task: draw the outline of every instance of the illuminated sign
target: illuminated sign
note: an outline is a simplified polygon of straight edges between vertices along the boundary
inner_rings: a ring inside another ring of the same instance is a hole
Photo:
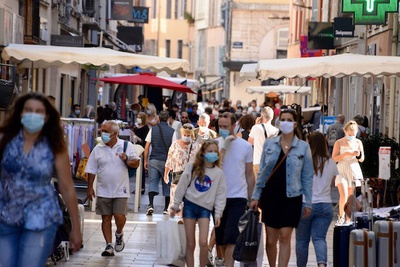
[[[343,8],[343,13],[353,13],[354,24],[359,25],[366,25],[371,24],[378,25],[386,23],[386,17],[387,13],[398,13],[398,0],[343,0],[342,4]]]

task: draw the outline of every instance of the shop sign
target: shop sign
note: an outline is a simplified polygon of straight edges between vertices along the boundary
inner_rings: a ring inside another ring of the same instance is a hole
[[[381,25],[386,24],[386,19],[387,13],[398,13],[398,0],[342,0],[342,13],[353,13],[354,25]]]

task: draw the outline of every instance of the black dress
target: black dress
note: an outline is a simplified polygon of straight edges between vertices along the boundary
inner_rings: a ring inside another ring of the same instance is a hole
[[[274,228],[293,227],[297,227],[301,217],[302,201],[302,195],[291,198],[286,197],[286,159],[285,159],[270,179],[263,190],[260,199],[262,210],[262,221],[268,226]],[[284,156],[282,149],[276,164],[280,162]]]

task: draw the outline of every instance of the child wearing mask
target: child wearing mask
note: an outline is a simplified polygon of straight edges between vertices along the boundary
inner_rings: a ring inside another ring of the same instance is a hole
[[[211,214],[214,208],[215,227],[219,226],[221,217],[226,203],[226,186],[225,177],[223,171],[220,167],[220,156],[217,142],[214,140],[207,140],[201,147],[196,156],[193,163],[189,162],[180,178],[175,194],[173,207],[169,210],[172,218],[179,210],[179,205],[184,201],[183,216],[182,214],[186,235],[187,244],[186,251],[186,263],[188,267],[194,267],[195,233],[196,221],[199,226],[200,266],[206,266],[208,259],[208,249],[207,244],[210,219]]]

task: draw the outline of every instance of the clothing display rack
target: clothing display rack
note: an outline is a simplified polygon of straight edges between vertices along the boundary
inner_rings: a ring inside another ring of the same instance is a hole
[[[69,157],[72,169],[72,175],[75,176],[76,169],[78,165],[80,160],[87,155],[84,155],[82,148],[82,144],[88,144],[91,151],[94,147],[95,141],[95,135],[94,131],[95,127],[95,121],[90,119],[72,118],[61,118],[62,127],[63,127],[67,142]]]

